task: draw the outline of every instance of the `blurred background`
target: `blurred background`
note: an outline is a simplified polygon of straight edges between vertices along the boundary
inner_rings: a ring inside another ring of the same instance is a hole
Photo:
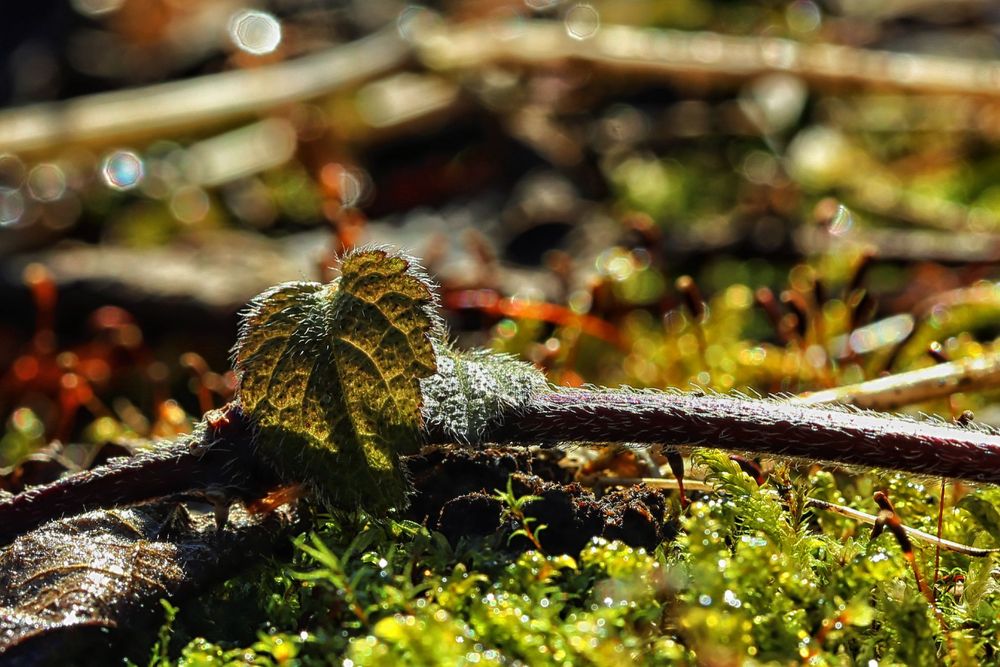
[[[553,382],[796,393],[833,387],[948,360],[994,357],[1000,320],[997,260],[1000,256],[1000,11],[992,2],[969,0],[644,1],[462,0],[418,6],[396,1],[38,0],[6,6],[0,32],[0,466],[8,491],[46,476],[47,462],[83,467],[138,440],[182,433],[206,410],[229,401],[235,388],[228,361],[241,307],[258,292],[280,281],[330,279],[337,254],[356,244],[389,242],[420,258],[439,282],[446,316],[459,343],[511,351],[544,368]],[[1000,423],[989,392],[924,401],[912,407],[947,415],[969,408],[983,421]]]

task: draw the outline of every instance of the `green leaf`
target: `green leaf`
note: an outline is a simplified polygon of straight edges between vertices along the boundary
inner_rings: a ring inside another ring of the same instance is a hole
[[[288,482],[304,481],[327,505],[364,509],[378,516],[405,504],[408,485],[399,455],[415,453],[420,448],[421,403],[420,379],[436,372],[436,355],[430,339],[443,336],[431,282],[412,259],[385,249],[365,249],[349,253],[341,260],[341,276],[331,283],[297,282],[282,284],[261,294],[250,303],[234,353],[234,363],[240,382],[238,398],[258,425],[257,451]]]

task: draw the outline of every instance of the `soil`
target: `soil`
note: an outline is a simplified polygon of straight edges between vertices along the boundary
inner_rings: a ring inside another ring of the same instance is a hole
[[[629,545],[651,549],[675,536],[676,528],[667,492],[639,487],[616,490],[599,497],[571,480],[572,472],[557,465],[559,453],[547,450],[469,449],[438,448],[408,460],[416,492],[406,516],[441,532],[455,545],[462,538],[486,537],[490,535],[509,536],[523,526],[504,513],[504,504],[496,496],[498,490],[506,488],[508,476],[512,479],[512,490],[515,496],[533,495],[540,498],[524,505],[524,516],[535,519],[531,526],[547,526],[536,535],[546,553],[576,554],[594,537],[621,540]],[[531,542],[522,535],[510,540],[511,549],[533,549]]]

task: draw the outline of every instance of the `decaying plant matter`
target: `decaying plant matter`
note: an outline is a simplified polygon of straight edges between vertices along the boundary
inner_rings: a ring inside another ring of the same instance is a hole
[[[236,566],[245,565],[292,533],[295,524],[285,512],[250,517],[241,512],[220,536],[205,518],[179,512],[176,503],[160,502],[122,510],[93,512],[51,522],[17,540],[0,554],[0,658],[4,665],[66,664],[67,656],[91,652],[90,662],[112,661],[115,656],[104,654],[110,638],[121,640],[140,627],[156,627],[161,610],[155,601],[165,596],[175,597],[205,587]]]

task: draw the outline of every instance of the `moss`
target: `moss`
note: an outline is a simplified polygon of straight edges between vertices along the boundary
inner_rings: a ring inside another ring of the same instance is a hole
[[[499,536],[449,544],[442,536],[411,522],[374,522],[357,515],[325,519],[314,532],[298,537],[292,563],[275,561],[224,585],[217,594],[183,608],[171,629],[175,644],[169,654],[158,652],[151,664],[212,665],[240,664],[451,665],[478,664],[582,665],[655,664],[869,664],[995,664],[1000,643],[1000,589],[993,576],[994,559],[975,559],[945,551],[939,577],[934,583],[934,548],[917,544],[916,565],[935,588],[940,619],[921,591],[908,562],[888,531],[871,541],[868,528],[841,516],[801,509],[805,494],[868,508],[864,495],[872,488],[889,488],[899,514],[921,526],[935,518],[936,487],[897,476],[776,473],[774,484],[759,485],[724,455],[706,450],[695,457],[716,490],[697,498],[684,513],[681,536],[652,552],[597,538],[575,555],[550,555],[534,549],[517,553]],[[959,507],[945,514],[944,533],[952,538],[993,543],[987,531],[993,515],[975,509],[996,500],[996,489],[973,490]],[[221,620],[229,615],[243,625],[243,637]]]

